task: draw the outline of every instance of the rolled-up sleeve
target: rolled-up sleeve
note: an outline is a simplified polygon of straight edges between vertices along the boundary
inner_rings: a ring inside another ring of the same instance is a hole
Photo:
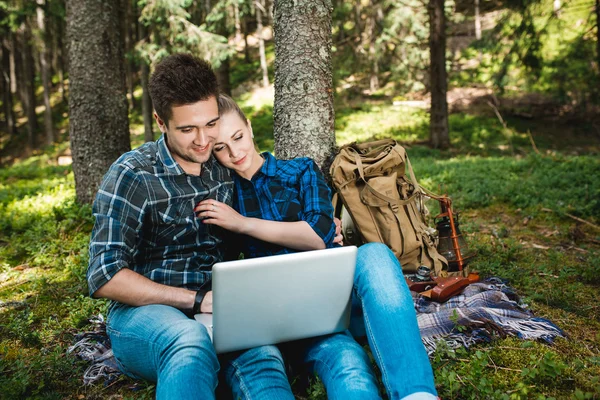
[[[89,250],[89,264],[87,272],[87,278],[90,297],[123,268],[129,268],[132,262],[138,236],[144,216],[144,210],[148,197],[147,190],[137,174],[125,165],[113,164],[105,176],[98,191],[93,207],[93,212],[95,219],[95,224],[92,232]]]
[[[333,207],[331,201],[331,192],[321,172],[313,160],[308,159],[309,164],[302,174],[300,180],[300,194],[302,197],[302,213],[301,218],[308,223],[311,227],[324,242],[327,248],[334,247],[333,240],[335,237],[335,225],[333,221]]]

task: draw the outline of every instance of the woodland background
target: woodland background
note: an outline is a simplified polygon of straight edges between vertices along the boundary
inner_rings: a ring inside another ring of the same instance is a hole
[[[441,0],[277,1],[261,0],[10,0],[0,1],[1,78],[0,137],[0,399],[152,398],[155,386],[122,378],[109,385],[82,386],[81,379],[86,364],[65,353],[76,333],[90,328],[88,317],[106,311],[106,302],[88,299],[85,279],[88,240],[92,225],[90,201],[105,170],[120,153],[157,137],[145,84],[154,65],[168,53],[188,51],[212,61],[223,89],[239,100],[252,122],[259,146],[281,157],[313,156],[325,170],[336,145],[391,136],[406,145],[419,181],[430,190],[450,194],[461,213],[461,227],[478,256],[470,265],[484,276],[504,277],[536,314],[551,319],[570,335],[550,345],[504,337],[466,351],[440,348],[432,360],[439,393],[443,399],[600,399],[600,178],[600,0]],[[297,387],[297,398],[324,399],[323,386],[315,380],[306,392]],[[436,204],[428,204],[435,216]]]

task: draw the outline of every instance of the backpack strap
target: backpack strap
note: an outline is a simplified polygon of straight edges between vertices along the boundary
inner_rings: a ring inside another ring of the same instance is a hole
[[[342,210],[342,206],[343,206],[341,198],[336,191],[333,192],[332,200],[332,204],[334,208],[334,217],[341,219]]]

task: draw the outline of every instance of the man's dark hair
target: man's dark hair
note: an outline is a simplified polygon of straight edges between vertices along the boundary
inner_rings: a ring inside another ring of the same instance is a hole
[[[150,78],[148,86],[154,109],[159,117],[166,125],[172,116],[172,107],[195,103],[213,97],[218,100],[219,92],[217,79],[209,62],[188,54],[173,54],[162,60],[156,67],[154,72]]]

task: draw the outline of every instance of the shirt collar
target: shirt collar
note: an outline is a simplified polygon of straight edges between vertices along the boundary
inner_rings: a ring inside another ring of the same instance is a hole
[[[272,177],[276,176],[277,168],[276,163],[277,161],[275,157],[268,152],[263,152],[261,155],[264,159],[265,160],[259,171],[263,174],[267,176]]]
[[[168,149],[166,136],[163,133],[157,141],[158,152],[158,156],[164,165],[166,170],[170,173],[178,175],[184,174],[184,171],[174,159],[171,154],[170,150]]]
[[[157,140],[158,152],[158,156],[161,160],[165,168],[168,172],[177,175],[181,175],[186,173],[177,162],[173,158],[169,149],[167,145],[167,138],[165,134],[162,134],[160,138]],[[220,166],[212,154],[211,154],[209,159],[204,163],[202,163],[201,170],[201,174],[205,171],[212,170],[215,165],[220,168]]]

